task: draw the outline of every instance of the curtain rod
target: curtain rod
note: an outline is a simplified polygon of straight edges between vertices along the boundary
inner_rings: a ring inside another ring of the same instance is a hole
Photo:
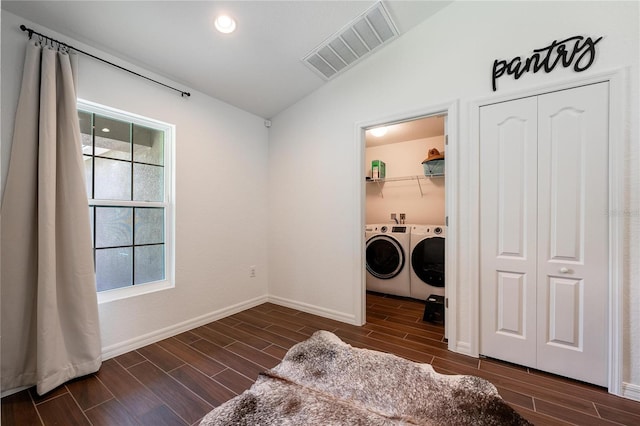
[[[89,53],[55,39],[35,31],[35,30],[28,28],[24,25],[20,25],[20,30],[27,32],[30,40],[32,38],[33,34],[57,44],[85,55],[132,74],[168,88],[180,93],[182,97],[191,97],[190,93],[173,87],[123,67]]]

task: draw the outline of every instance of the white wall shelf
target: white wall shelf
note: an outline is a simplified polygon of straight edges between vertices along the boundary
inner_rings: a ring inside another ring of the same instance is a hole
[[[413,180],[417,182],[420,193],[422,198],[424,195],[421,183],[422,180],[430,180],[433,178],[444,178],[444,174],[435,174],[427,176],[423,175],[418,175],[399,177],[384,178],[378,179],[373,179],[367,178],[366,183],[376,184],[381,197],[384,198],[383,191],[383,184],[386,182],[391,182],[408,181]]]

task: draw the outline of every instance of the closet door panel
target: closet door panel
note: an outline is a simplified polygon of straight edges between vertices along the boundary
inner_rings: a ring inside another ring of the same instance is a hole
[[[480,146],[481,176],[480,245],[481,258],[480,285],[481,320],[480,353],[524,365],[535,366],[536,324],[535,314],[536,282],[536,204],[537,190],[535,162],[530,161],[536,154],[537,127],[536,120],[537,102],[534,97],[482,107],[480,114],[481,121]]]
[[[548,185],[549,206],[550,210],[550,259],[558,261],[569,261],[582,262],[583,255],[582,251],[584,235],[583,215],[585,196],[584,189],[585,173],[585,140],[581,130],[584,125],[583,121],[585,111],[578,110],[572,107],[567,107],[548,117],[548,134],[550,146],[548,151],[542,149],[540,154],[547,153],[550,158],[540,155],[539,161],[549,163],[541,165],[541,169],[549,169],[550,173],[544,180]]]
[[[538,333],[537,368],[596,384],[606,385],[607,369],[608,234],[608,83],[601,83],[539,96],[538,103],[538,275],[537,311]]]
[[[567,279],[552,277],[549,281],[549,344],[559,346],[564,348],[582,350],[584,332],[583,328],[584,302],[583,280]]]
[[[526,339],[527,337],[525,330],[527,306],[526,291],[528,286],[526,274],[497,271],[497,297],[498,301],[497,322],[496,332],[505,335]]]

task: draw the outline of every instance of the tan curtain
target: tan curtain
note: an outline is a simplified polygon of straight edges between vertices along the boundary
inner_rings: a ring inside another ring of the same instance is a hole
[[[11,157],[1,211],[1,375],[3,391],[22,386],[37,385],[37,393],[42,394],[73,378],[97,371],[101,364],[101,346],[88,210],[74,79],[75,56],[31,41],[27,46],[23,78],[14,128]]]

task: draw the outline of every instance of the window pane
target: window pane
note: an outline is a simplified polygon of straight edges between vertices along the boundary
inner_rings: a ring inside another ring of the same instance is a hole
[[[164,280],[168,250],[165,232],[167,225],[165,198],[170,188],[165,186],[165,175],[169,170],[165,168],[165,150],[172,141],[165,125],[157,124],[152,120],[129,118],[126,112],[115,113],[97,106],[84,105],[79,100],[77,113],[80,127],[87,195],[90,200],[89,211],[92,236],[91,241],[96,273],[97,292],[119,288],[128,288],[134,285]],[[134,124],[134,120],[143,124]]]
[[[98,156],[127,160],[131,160],[130,125],[129,123],[95,115],[94,120],[95,144],[95,155]]]
[[[93,171],[93,164],[92,157],[84,155],[83,159],[85,167],[85,180],[86,186],[87,196],[90,200],[92,197],[92,193]]]
[[[132,245],[133,235],[133,209],[126,207],[95,207],[96,211],[96,248]]]
[[[164,243],[164,208],[135,208],[135,245],[146,244]]]
[[[103,291],[132,285],[131,281],[133,262],[133,253],[131,247],[126,248],[108,249],[96,249],[96,278],[98,291]]]
[[[164,201],[164,187],[163,182],[164,168],[159,166],[154,166],[138,164],[134,164],[134,201]]]
[[[95,188],[94,199],[123,200],[131,200],[131,163],[120,161],[97,158],[95,158],[95,165],[94,184]]]
[[[83,154],[92,155],[92,119],[92,115],[93,114],[81,111],[78,111],[78,113],[80,128]]]
[[[135,247],[135,271],[134,284],[139,284],[163,280],[164,278],[164,244],[160,245]]]
[[[92,247],[95,247],[94,234],[94,207],[90,206],[89,209],[90,224],[91,228],[91,233]]]
[[[157,165],[163,165],[164,143],[164,131],[153,129],[134,124],[133,127],[133,137],[134,161],[137,162],[147,163]]]

